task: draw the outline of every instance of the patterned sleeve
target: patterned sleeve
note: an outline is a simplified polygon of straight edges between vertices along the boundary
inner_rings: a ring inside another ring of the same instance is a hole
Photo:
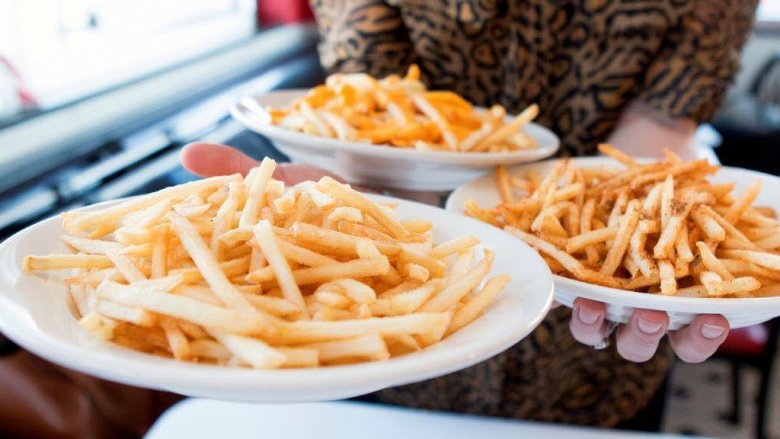
[[[642,101],[671,118],[688,118],[700,123],[709,120],[718,108],[739,67],[739,52],[749,34],[755,12],[756,0],[696,0],[683,3],[685,11],[679,18],[678,24],[669,32],[662,48],[647,72],[637,100]]]
[[[328,72],[364,72],[376,76],[385,76],[392,73],[402,73],[414,59],[413,50],[399,10],[380,0],[311,0],[311,6],[317,21],[321,39],[319,49],[321,63]]]

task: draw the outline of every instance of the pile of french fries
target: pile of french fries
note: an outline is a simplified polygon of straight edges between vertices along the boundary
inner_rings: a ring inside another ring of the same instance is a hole
[[[530,173],[521,179],[499,166],[496,172],[496,183],[502,202],[493,209],[482,209],[472,199],[466,202],[465,210],[467,214],[507,230],[538,250],[555,273],[590,283],[619,289],[672,296],[697,297],[760,297],[780,294],[780,227],[772,209],[752,206],[760,191],[760,180],[736,197],[731,195],[735,184],[711,184],[706,178],[719,169],[704,160],[685,162],[667,150],[663,161],[643,165],[610,145],[600,145],[600,151],[616,160],[622,167],[578,168],[573,160],[562,160],[546,176]]]
[[[501,274],[482,283],[490,271],[495,255],[487,249],[478,257],[476,236],[464,236],[436,245],[432,240],[432,223],[421,219],[399,220],[392,206],[378,204],[348,186],[327,177],[289,187],[272,178],[276,163],[267,158],[245,177],[236,175],[206,179],[168,188],[103,209],[63,214],[64,240],[76,253],[25,257],[23,271],[63,270],[79,324],[89,332],[132,349],[188,361],[259,368],[309,367],[377,360],[416,351],[437,342],[473,321],[488,307],[511,279]]]
[[[284,109],[270,109],[272,124],[308,134],[350,141],[356,141],[429,151],[480,152],[504,152],[537,147],[536,142],[522,128],[538,115],[538,106],[531,105],[507,123],[505,107],[495,105],[489,109],[475,108],[458,94],[448,91],[429,91],[419,79],[420,71],[416,65],[411,65],[405,77],[391,75],[380,80],[366,74],[333,74],[328,77],[325,84],[312,88],[307,94]]]

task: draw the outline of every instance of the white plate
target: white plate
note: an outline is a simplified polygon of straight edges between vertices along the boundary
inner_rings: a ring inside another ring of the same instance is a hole
[[[51,218],[21,231],[0,245],[0,331],[26,349],[48,360],[90,375],[135,386],[165,390],[191,396],[254,402],[309,402],[354,397],[384,388],[423,380],[462,369],[502,352],[526,336],[541,322],[552,302],[552,275],[543,260],[529,247],[499,230],[474,220],[422,204],[392,199],[399,203],[399,215],[403,218],[427,218],[435,224],[434,239],[441,241],[465,234],[474,234],[482,240],[484,246],[497,251],[492,274],[504,273],[513,275],[512,281],[485,315],[440,343],[416,353],[379,362],[308,369],[263,371],[184,363],[136,352],[113,344],[92,339],[77,326],[62,285],[34,275],[21,275],[20,269],[23,257],[28,254],[46,254],[68,251],[58,238],[63,232],[60,218]],[[371,196],[376,200],[389,201],[387,197]]]
[[[269,138],[277,148],[295,162],[321,167],[345,178],[354,183],[409,190],[432,191],[447,191],[475,178],[499,164],[509,165],[536,161],[553,155],[558,150],[559,140],[553,132],[537,124],[531,123],[525,127],[527,133],[539,143],[537,148],[505,153],[468,153],[421,151],[365,143],[349,142],[305,134],[270,124],[270,117],[264,108],[271,107],[285,107],[308,91],[297,89],[279,91],[243,98],[231,107],[231,114],[250,129]]]
[[[660,295],[630,292],[591,284],[555,275],[555,299],[570,308],[575,298],[580,297],[601,301],[607,303],[607,318],[614,322],[627,323],[636,308],[663,310],[669,314],[670,322],[669,329],[676,329],[689,323],[698,314],[722,314],[727,318],[732,328],[749,326],[769,320],[780,315],[780,297],[752,298],[733,299],[668,297]],[[756,180],[762,180],[762,189],[756,203],[772,207],[780,212],[780,178],[757,172],[736,168],[724,167],[709,180],[717,183],[736,182],[735,192],[740,193]],[[486,175],[456,189],[447,200],[446,209],[456,213],[462,213],[464,202],[470,198],[483,207],[491,208],[501,201],[494,184],[494,175]],[[510,173],[520,176],[531,169],[543,175],[551,170],[558,160],[550,160],[542,162],[511,168]],[[617,166],[614,161],[601,157],[575,158],[580,166],[597,166],[602,165]]]

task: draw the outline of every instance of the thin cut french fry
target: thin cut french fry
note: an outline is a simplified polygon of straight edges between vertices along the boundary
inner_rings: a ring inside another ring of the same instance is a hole
[[[98,297],[123,305],[137,307],[173,317],[193,322],[202,326],[239,334],[267,334],[273,332],[273,327],[271,323],[256,314],[243,311],[230,310],[206,304],[190,299],[148,289],[123,285],[110,281],[104,281],[96,290]]]
[[[281,288],[284,298],[295,304],[305,313],[305,307],[302,294],[293,276],[291,269],[280,248],[270,223],[264,219],[255,226],[255,237],[262,250],[270,266],[274,270],[275,277]]]
[[[32,271],[55,270],[78,268],[108,268],[114,265],[109,257],[102,255],[53,255],[49,256],[25,256],[23,263],[23,271],[27,273]]]
[[[269,159],[242,178],[237,175],[176,187],[103,210],[63,214],[66,229],[80,233],[62,238],[77,254],[26,257],[23,268],[27,271],[70,269],[64,280],[79,327],[96,336],[137,351],[173,359],[232,367],[276,368],[309,367],[379,360],[415,352],[443,339],[457,310],[464,309],[459,327],[486,308],[507,282],[490,281],[480,293],[473,292],[492,267],[493,255],[490,251],[472,268],[479,239],[470,235],[437,243],[431,221],[422,219],[400,220],[393,202],[378,203],[327,177],[319,182],[305,182],[289,187],[271,176],[276,163]],[[580,202],[584,191],[582,175],[570,166],[566,175],[571,184],[559,190],[553,184],[525,215],[526,228],[531,228],[532,213],[561,202],[561,214],[544,221],[543,232],[566,235],[579,233],[580,213],[573,200]],[[399,145],[416,135],[410,130],[427,130],[398,96],[391,92],[374,94],[370,99],[382,99],[407,121],[399,130],[381,127]],[[440,125],[463,137],[460,123],[479,125],[464,112],[471,106],[453,95],[432,93],[431,104],[444,117],[452,117],[452,111],[461,111],[459,122]],[[311,99],[304,130],[313,131],[312,121],[320,117],[343,136],[350,119],[323,107]],[[504,145],[494,144],[491,149],[528,147],[529,141],[517,132]],[[368,77],[349,77],[361,87],[374,87]],[[346,94],[345,99],[358,98],[358,107],[371,105],[366,99]],[[560,246],[561,236],[550,236]],[[498,109],[485,118],[497,118]],[[767,270],[752,264],[752,271]],[[427,305],[442,312],[423,310]]]
[[[455,313],[447,330],[448,333],[455,332],[467,325],[477,318],[489,304],[493,302],[498,295],[510,281],[511,277],[503,275],[488,280],[481,290],[477,292],[475,296],[471,297],[466,304]]]

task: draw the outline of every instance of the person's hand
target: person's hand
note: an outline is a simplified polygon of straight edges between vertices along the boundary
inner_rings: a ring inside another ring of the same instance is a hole
[[[197,142],[185,146],[181,153],[180,160],[183,167],[194,174],[203,177],[209,177],[239,173],[245,176],[251,168],[257,166],[259,162],[231,147],[223,145]],[[277,165],[273,177],[284,182],[290,186],[306,180],[317,180],[326,175],[341,181],[339,177],[318,168],[309,166],[285,163]]]
[[[662,338],[666,335],[669,321],[668,315],[661,311],[639,309],[635,311],[629,323],[618,327],[616,337],[617,352],[628,361],[643,362],[652,358]],[[721,315],[698,315],[690,325],[668,333],[672,345],[678,357],[686,362],[693,363],[702,362],[711,356],[725,339],[729,331],[728,321]],[[605,304],[587,299],[577,298],[574,303],[570,325],[571,332],[575,339],[584,344],[594,346],[602,343],[609,334],[611,323],[605,320],[606,313]]]

